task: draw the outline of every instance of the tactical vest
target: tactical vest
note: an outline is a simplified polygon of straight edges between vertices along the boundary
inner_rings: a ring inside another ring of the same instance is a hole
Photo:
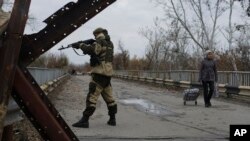
[[[98,55],[91,55],[90,63],[92,67],[93,67],[100,64],[100,63],[104,61],[105,62],[113,62],[113,54],[114,50],[113,52],[114,48],[113,43],[109,40],[102,39],[98,39],[95,41],[103,47],[101,48],[107,48],[103,50],[105,50],[105,51]]]

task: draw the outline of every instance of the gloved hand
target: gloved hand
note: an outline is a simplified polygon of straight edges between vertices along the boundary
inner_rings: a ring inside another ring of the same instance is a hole
[[[91,46],[84,43],[81,43],[79,46],[79,48],[84,52],[82,53],[90,55],[94,53],[94,48]]]
[[[90,46],[84,43],[80,43],[79,46],[79,48],[83,48],[88,47]]]

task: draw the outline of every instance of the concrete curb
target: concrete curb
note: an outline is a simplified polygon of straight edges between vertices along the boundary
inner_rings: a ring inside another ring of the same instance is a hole
[[[40,86],[41,88],[45,93],[47,95],[51,92],[63,82],[71,76],[68,74],[66,74],[58,78],[48,82]]]
[[[7,117],[4,122],[4,126],[7,126],[19,121],[21,121],[23,118],[23,114],[19,108],[19,107],[13,99],[11,97],[11,99],[8,106],[8,110]],[[52,81],[47,82],[47,83],[40,86],[41,88],[45,93],[47,95],[51,92],[62,83],[66,80],[70,78],[70,75],[68,74],[66,74]]]
[[[197,88],[202,89],[202,85],[201,84],[196,82],[182,81],[177,81],[158,78],[150,78],[134,76],[126,75],[113,75],[113,77],[117,78],[130,80],[139,81],[156,84],[160,84],[177,87],[186,88]],[[223,84],[219,84],[219,92],[222,93],[229,95],[233,94],[235,95],[246,96],[250,97],[250,86],[239,86],[237,87]]]

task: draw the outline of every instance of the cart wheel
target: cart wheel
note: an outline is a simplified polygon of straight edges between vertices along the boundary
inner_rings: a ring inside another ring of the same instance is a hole
[[[186,105],[186,101],[184,101],[184,105]]]
[[[197,105],[197,101],[195,101],[195,105]]]

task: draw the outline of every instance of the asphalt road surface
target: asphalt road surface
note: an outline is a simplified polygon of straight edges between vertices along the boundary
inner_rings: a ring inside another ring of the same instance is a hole
[[[118,140],[125,141],[160,141],[168,140],[181,141],[217,141],[229,140],[229,125],[234,124],[250,124],[250,106],[232,103],[225,100],[220,100],[212,99],[212,108],[205,108],[202,95],[199,97],[197,106],[195,106],[194,102],[188,102],[186,106],[183,105],[182,93],[169,90],[166,88],[160,88],[134,82],[117,79],[112,79],[113,92],[118,104],[117,125],[116,127],[108,126],[106,123],[108,119],[107,108],[101,96],[99,99],[96,112],[94,114],[90,119],[90,129],[75,128],[70,126],[81,118],[83,109],[85,108],[85,101],[88,91],[89,76],[72,76],[68,81],[50,95],[51,98],[56,107],[78,137],[83,141],[96,141],[103,140],[114,141]]]

